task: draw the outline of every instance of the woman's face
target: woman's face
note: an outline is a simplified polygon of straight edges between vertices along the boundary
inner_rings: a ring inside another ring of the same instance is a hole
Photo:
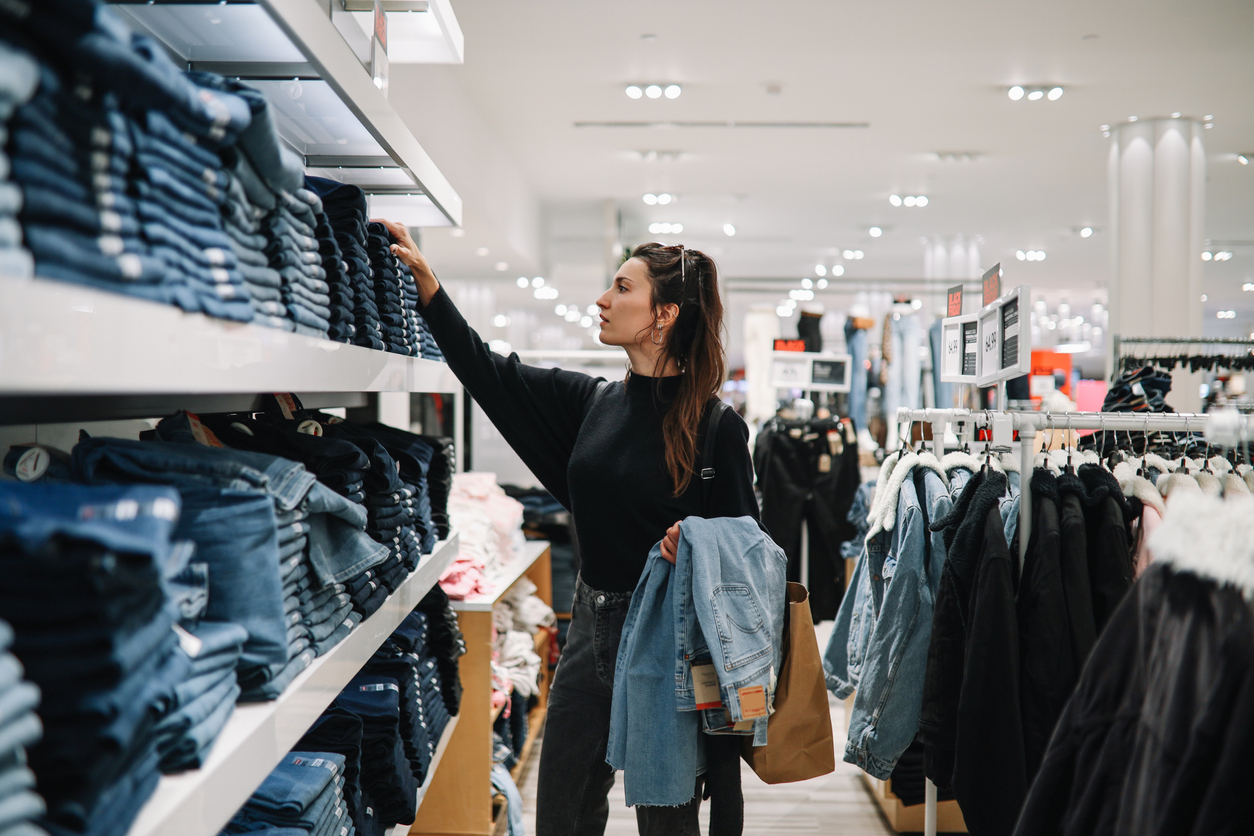
[[[640,259],[630,258],[620,267],[611,286],[596,302],[600,312],[600,339],[603,344],[617,346],[637,345],[650,339],[654,321],[652,298],[652,284],[646,264]]]

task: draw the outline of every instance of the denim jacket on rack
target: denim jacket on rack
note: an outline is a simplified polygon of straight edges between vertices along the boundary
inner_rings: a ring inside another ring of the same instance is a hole
[[[907,453],[896,465],[876,501],[865,549],[855,571],[856,594],[846,597],[823,660],[829,688],[842,700],[856,691],[844,758],[878,778],[887,779],[917,732],[931,628],[933,603],[944,563],[945,549],[940,533],[928,531],[929,522],[946,514],[951,506],[949,486],[939,462],[929,453]]]

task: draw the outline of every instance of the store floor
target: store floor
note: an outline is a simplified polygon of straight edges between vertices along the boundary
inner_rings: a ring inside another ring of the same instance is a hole
[[[869,792],[858,768],[842,761],[838,754],[843,751],[844,705],[828,696],[838,753],[836,770],[832,774],[804,782],[773,786],[762,783],[747,766],[742,763],[743,784],[745,800],[745,836],[791,833],[839,833],[843,836],[881,836],[894,833],[884,819]],[[606,832],[607,836],[635,836],[637,831],[634,811],[626,807],[621,779],[610,793],[610,816]],[[520,785],[527,836],[535,834],[535,805],[538,769],[538,755],[532,759]],[[824,648],[832,625],[827,621],[817,626],[820,649]],[[708,805],[703,805],[701,819],[702,833],[708,830]]]

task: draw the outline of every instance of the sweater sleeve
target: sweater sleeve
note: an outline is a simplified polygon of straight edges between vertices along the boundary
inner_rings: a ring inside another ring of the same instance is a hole
[[[569,460],[584,417],[595,393],[599,378],[566,370],[537,368],[523,364],[516,354],[504,357],[492,351],[462,317],[442,286],[422,312],[450,368],[506,440],[536,477],[565,508],[570,508],[567,474]]]
[[[714,459],[715,476],[710,493],[708,514],[709,518],[749,516],[760,523],[760,513],[753,488],[753,465],[748,445],[749,433],[747,423],[737,414],[730,410],[722,417],[717,430],[718,436],[715,444]],[[700,479],[699,472],[695,478]]]

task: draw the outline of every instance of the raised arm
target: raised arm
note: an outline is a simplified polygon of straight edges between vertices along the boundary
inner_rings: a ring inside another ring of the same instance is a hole
[[[584,374],[524,365],[514,353],[507,358],[493,352],[469,325],[444,291],[404,225],[381,220],[399,243],[392,246],[393,252],[414,274],[423,308],[422,312],[450,368],[535,476],[565,507],[570,508],[566,469],[582,422],[600,380]]]

